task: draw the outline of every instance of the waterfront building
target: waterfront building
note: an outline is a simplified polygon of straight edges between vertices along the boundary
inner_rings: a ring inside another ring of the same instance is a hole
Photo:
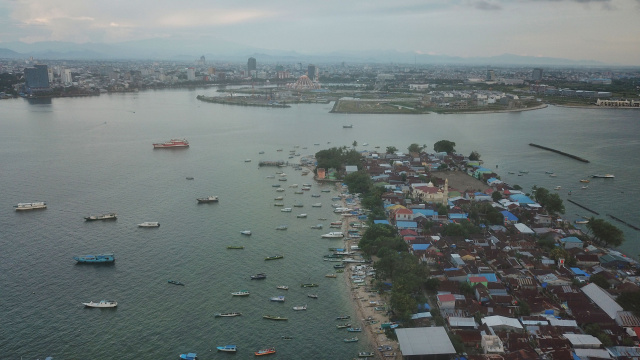
[[[25,84],[26,92],[29,93],[47,91],[50,89],[49,80],[49,74],[47,65],[34,65],[34,67],[24,69]]]

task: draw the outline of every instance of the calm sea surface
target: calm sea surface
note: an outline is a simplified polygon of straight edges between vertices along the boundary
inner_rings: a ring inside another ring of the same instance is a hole
[[[288,181],[266,178],[278,169],[258,166],[258,160],[288,160],[289,149],[306,156],[333,146],[349,146],[357,140],[359,149],[394,146],[403,151],[412,143],[426,144],[431,151],[436,140],[454,140],[458,153],[480,152],[487,168],[496,168],[504,180],[530,190],[532,184],[549,188],[563,186],[559,193],[599,212],[603,218],[607,212],[640,227],[639,194],[640,112],[631,110],[592,110],[552,107],[536,111],[498,114],[394,116],[329,114],[332,105],[298,105],[286,110],[228,106],[198,102],[196,95],[215,95],[215,89],[188,90],[184,89],[52,100],[48,103],[31,103],[23,99],[0,101],[0,359],[34,359],[49,356],[59,359],[176,359],[181,352],[197,352],[200,359],[225,359],[228,354],[215,353],[215,346],[234,344],[240,348],[235,358],[253,358],[253,351],[275,345],[279,359],[350,359],[360,351],[373,350],[364,338],[358,343],[343,343],[351,334],[336,330],[335,315],[354,315],[345,281],[323,277],[332,271],[332,263],[322,261],[322,255],[343,242],[319,238],[335,215],[330,211],[334,187],[322,187],[292,168],[284,168]],[[72,256],[113,251],[117,262],[110,266],[76,265]],[[640,242],[638,232],[607,218],[626,232],[627,241],[620,250],[637,258]],[[151,144],[177,137],[186,137],[192,146],[185,150],[153,150]],[[48,210],[20,213],[12,207],[19,202],[47,201]],[[588,164],[529,146],[531,142],[551,147],[591,160]],[[81,302],[117,299],[118,309],[84,309]],[[84,222],[83,216],[115,211],[120,218],[113,222]],[[566,217],[572,220],[592,214],[565,201]],[[301,202],[304,206],[286,214],[272,204],[277,195],[283,195],[286,207]],[[616,179],[593,179],[586,190],[578,180],[596,173],[613,173]],[[287,185],[313,183],[312,190],[299,196]],[[220,203],[197,205],[196,197],[219,195]],[[289,317],[287,323],[262,320],[264,313]],[[215,318],[214,313],[237,311],[244,315],[234,318]],[[247,288],[252,294],[246,298],[233,298],[229,293]],[[265,281],[251,281],[248,276],[262,271],[269,275]],[[159,221],[160,228],[137,228],[142,221]],[[269,302],[270,296],[286,295],[285,304]],[[265,262],[263,257],[283,253],[284,259]],[[310,291],[299,286],[306,282],[321,284]],[[308,304],[308,311],[292,311],[292,306]],[[170,278],[187,284],[183,287],[166,284]],[[228,245],[245,245],[245,250],[226,250]],[[287,191],[279,194],[272,185],[280,183]],[[244,229],[253,230],[251,238],[239,234]],[[280,284],[291,286],[287,292],[275,289]],[[309,229],[317,223],[324,223],[324,230]],[[288,231],[275,231],[277,225],[288,225]],[[319,293],[317,301],[306,296],[311,292]],[[554,171],[558,176],[552,179],[544,171]],[[296,218],[297,213],[308,213],[307,219]],[[281,340],[282,335],[294,336],[292,341]],[[322,208],[311,208],[314,202],[322,202]],[[519,170],[530,172],[517,177]]]

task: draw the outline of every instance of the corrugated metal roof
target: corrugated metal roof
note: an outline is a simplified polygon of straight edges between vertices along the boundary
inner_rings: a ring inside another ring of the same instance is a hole
[[[443,327],[424,327],[420,328],[396,328],[395,331],[400,347],[403,356],[422,355],[453,354],[457,353],[452,344],[446,331]]]
[[[581,288],[582,291],[612,319],[615,319],[618,311],[622,311],[624,309],[610,297],[607,292],[602,289],[595,284],[592,283]]]

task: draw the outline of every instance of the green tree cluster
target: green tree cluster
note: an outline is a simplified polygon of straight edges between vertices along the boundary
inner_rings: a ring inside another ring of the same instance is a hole
[[[476,151],[472,151],[468,158],[472,161],[476,161],[480,160],[481,155],[477,152]]]
[[[447,140],[440,140],[434,144],[434,151],[437,152],[445,152],[449,154],[455,152],[455,146],[456,146],[455,142],[454,142]]]
[[[409,153],[419,153],[422,151],[423,147],[416,143],[413,143],[409,145],[408,150]]]
[[[533,188],[535,200],[547,210],[551,214],[565,214],[565,208],[562,200],[557,193],[550,193],[546,188],[534,186]]]
[[[348,150],[345,146],[340,148],[334,147],[329,149],[320,151],[315,154],[318,168],[323,168],[328,169],[333,168],[339,170],[343,170],[346,165],[357,165],[361,163],[362,158],[360,153],[353,149]]]
[[[619,246],[625,241],[624,234],[621,230],[607,221],[603,219],[597,219],[592,216],[587,224],[587,228],[593,236],[596,241],[606,244],[607,246],[611,246],[615,247]]]

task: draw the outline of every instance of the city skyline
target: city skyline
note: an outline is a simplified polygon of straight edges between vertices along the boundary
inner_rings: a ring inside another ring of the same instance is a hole
[[[233,51],[251,48],[312,54],[379,50],[413,53],[417,55],[441,55],[463,57],[490,57],[505,54],[595,61],[615,65],[640,65],[640,24],[637,20],[640,10],[640,0],[520,0],[516,1],[486,0],[431,1],[407,0],[392,3],[376,1],[336,2],[332,0],[312,3],[288,0],[242,4],[225,0],[214,3],[197,0],[189,2],[189,6],[178,2],[126,2],[119,0],[110,3],[94,1],[78,3],[66,1],[46,2],[41,0],[13,1],[0,1],[0,22],[4,24],[0,39],[0,46],[17,41],[28,43],[47,41],[112,44],[130,41],[165,39],[203,46],[202,54],[212,50]]]

